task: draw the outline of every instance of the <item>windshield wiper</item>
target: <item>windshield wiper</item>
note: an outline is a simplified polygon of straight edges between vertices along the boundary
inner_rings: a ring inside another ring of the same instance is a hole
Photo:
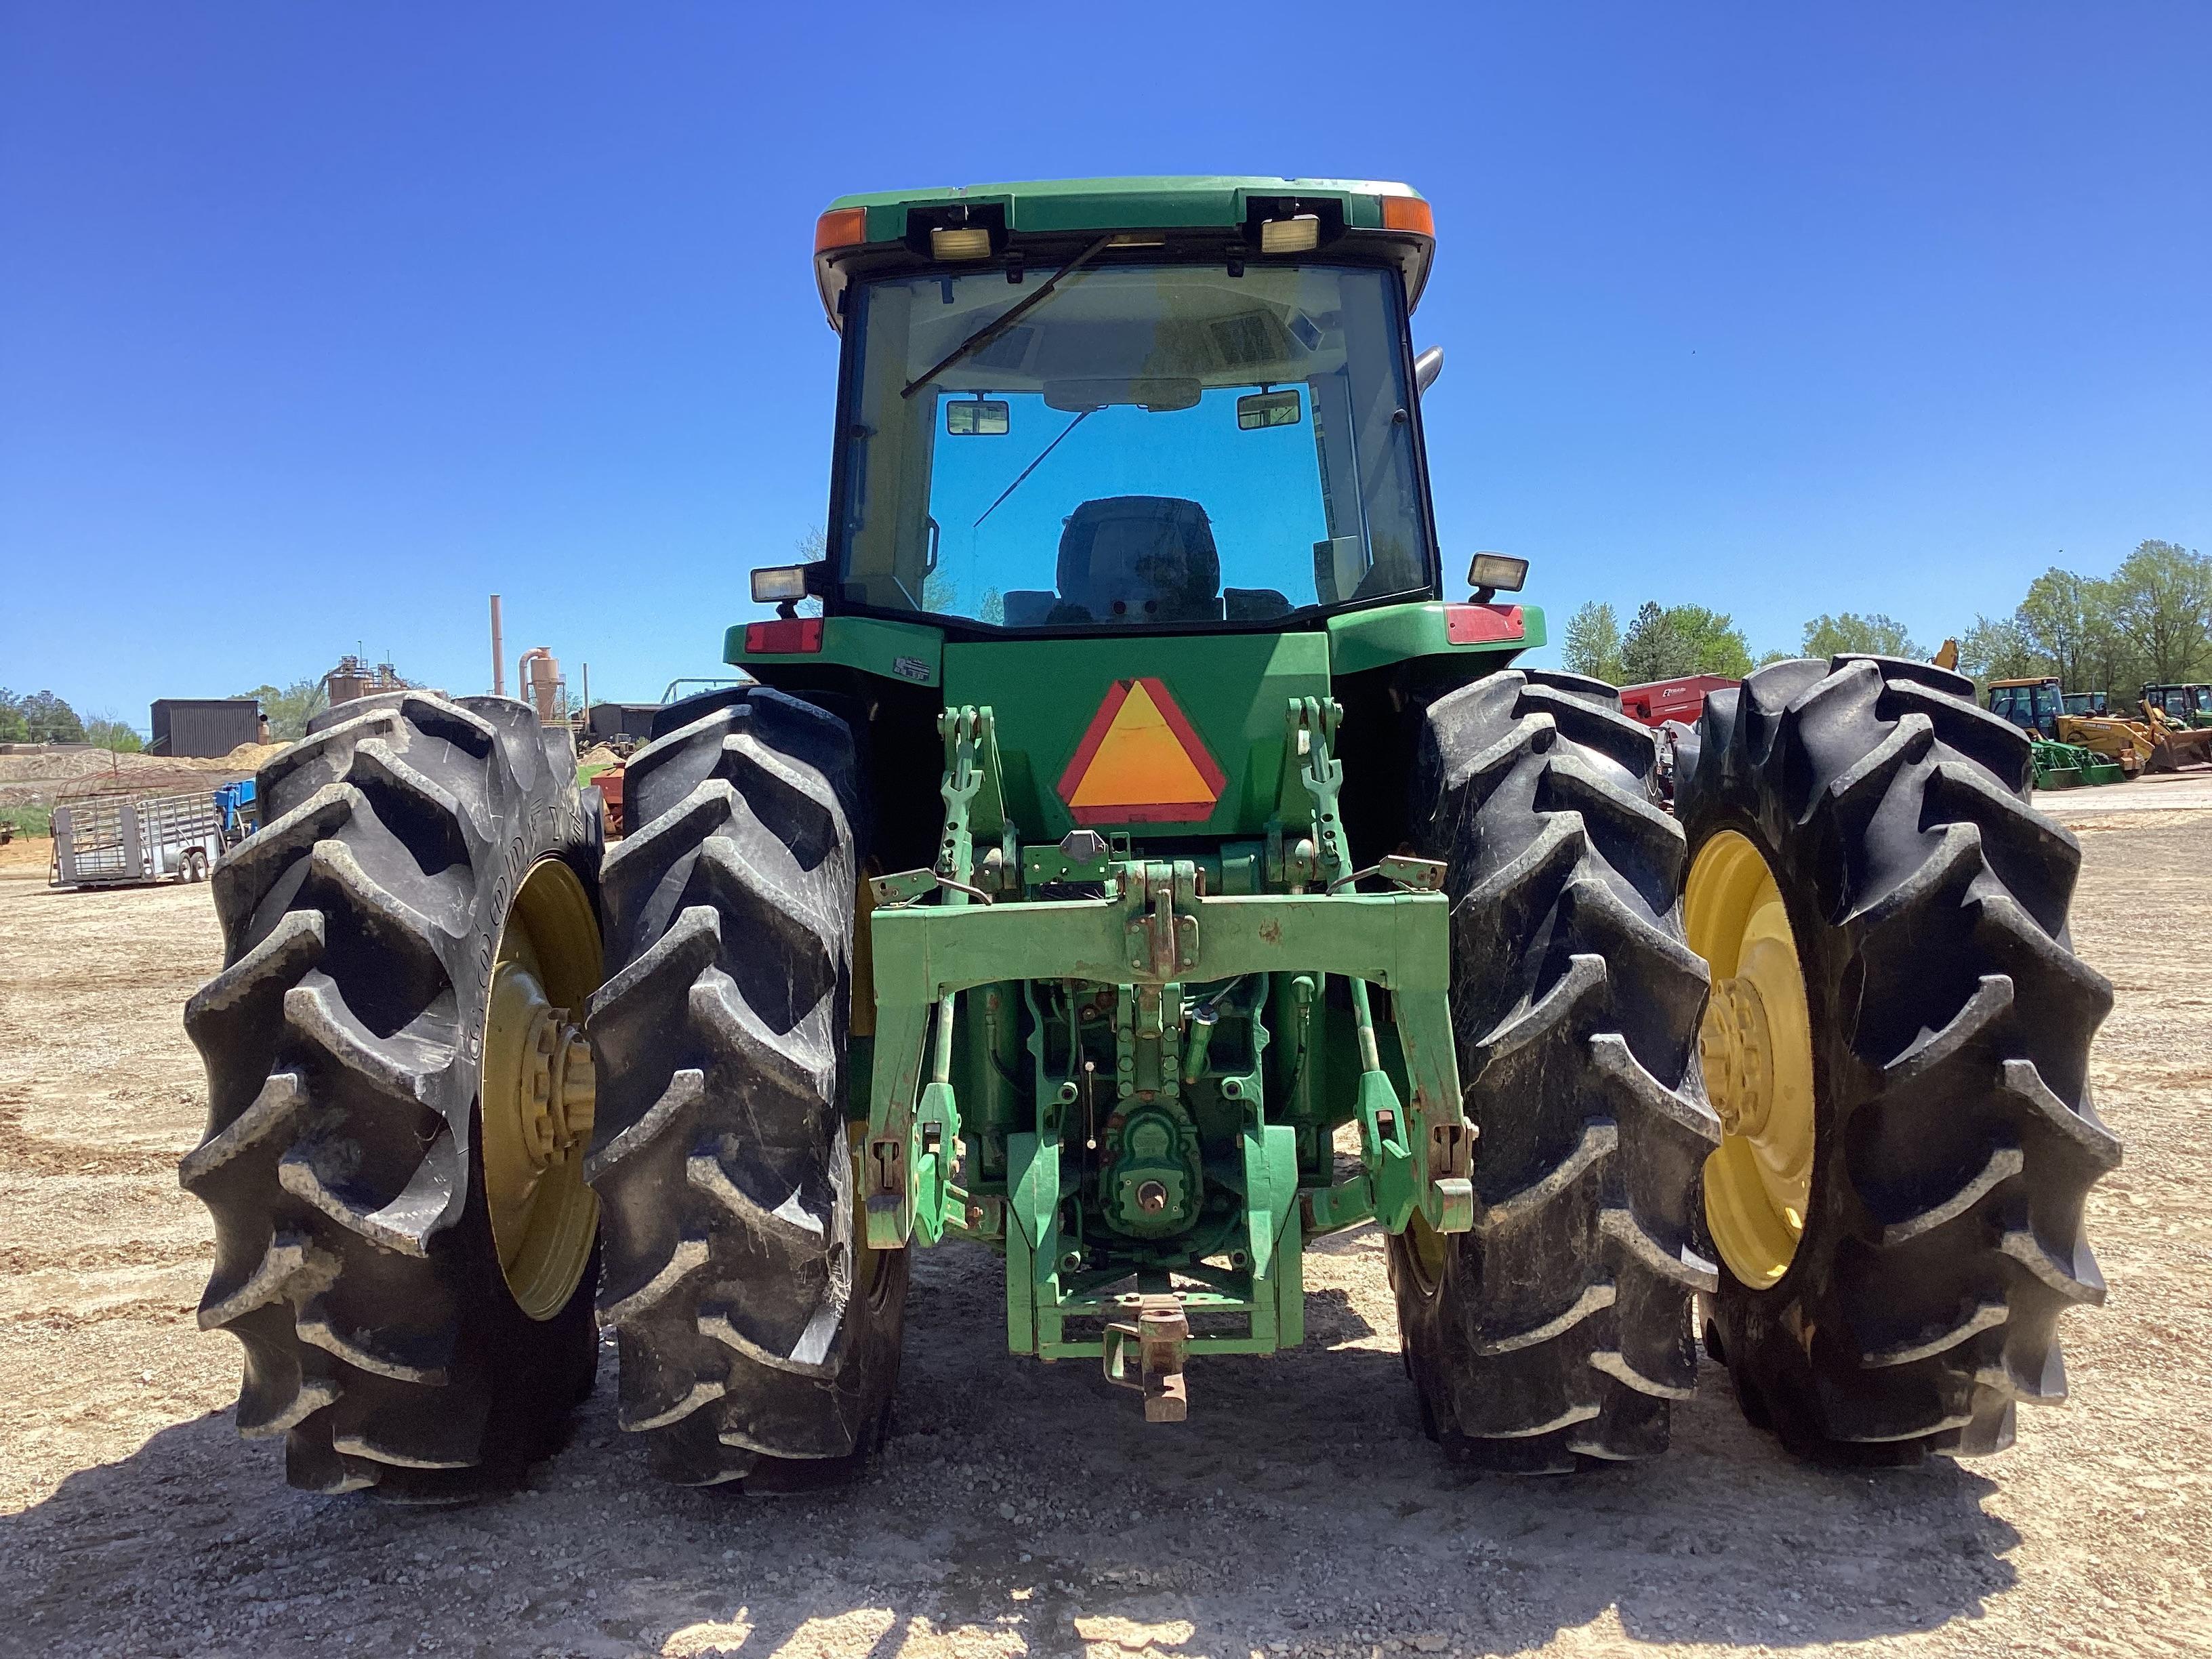
[[[1095,407],[1079,412],[1024,470],[974,522],[974,527],[978,526],[1032,474],[1046,458],[1081,423],[1099,410]]]
[[[1066,278],[1076,272],[1108,248],[1114,239],[1110,234],[1097,240],[1024,299],[959,343],[950,354],[902,389],[902,398],[908,398],[948,368],[997,338],[1021,318],[1043,302]]]

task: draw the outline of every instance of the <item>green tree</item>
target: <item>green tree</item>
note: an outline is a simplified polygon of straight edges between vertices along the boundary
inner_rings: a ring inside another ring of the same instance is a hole
[[[1930,653],[1910,638],[1905,625],[1881,613],[1844,613],[1834,616],[1824,614],[1804,625],[1802,656],[1825,659],[1838,654],[1868,654],[1925,659]]]
[[[295,741],[307,735],[307,722],[328,706],[327,685],[320,679],[302,680],[283,689],[267,684],[238,696],[256,698],[269,721],[271,738],[280,742]]]
[[[1959,669],[1984,689],[1990,680],[2026,678],[2038,672],[2043,665],[2015,621],[2010,618],[1992,618],[1978,615],[1973,624],[1960,636]]]
[[[959,604],[958,586],[942,568],[927,573],[923,583],[921,599],[923,609],[941,615],[957,613]]]
[[[1622,673],[1625,683],[1639,684],[1674,678],[1690,671],[1683,665],[1688,659],[1689,644],[1674,628],[1665,610],[1655,601],[1647,600],[1640,606],[1622,641]]]
[[[2111,598],[2107,584],[2054,566],[2033,580],[2014,617],[2014,629],[2033,656],[2049,665],[2068,689],[2086,688],[2087,660],[2099,629],[2110,619]]]
[[[1668,624],[1686,644],[1688,665],[1676,672],[1682,674],[1702,673],[1741,678],[1751,671],[1753,661],[1747,638],[1730,617],[1693,604],[1669,607],[1665,614]]]
[[[26,742],[29,741],[27,724],[13,696],[6,688],[0,688],[0,742]]]
[[[1741,678],[1753,665],[1747,639],[1730,616],[1695,604],[1663,607],[1649,600],[1638,611],[1620,647],[1620,680],[1632,684],[1705,673]]]
[[[2077,687],[2069,684],[2067,690],[2104,690],[2112,695],[2113,708],[2133,708],[2138,689],[2148,678],[2141,651],[2108,605],[2091,635],[2083,658],[2082,684]]]
[[[1576,611],[1567,623],[1563,647],[1563,663],[1568,672],[1589,676],[1614,685],[1624,683],[1621,635],[1613,609],[1607,602],[1587,601]]]
[[[11,699],[11,705],[22,723],[23,737],[15,740],[41,743],[84,743],[87,738],[81,720],[69,704],[47,690],[37,693]]]
[[[2146,678],[2162,683],[2186,682],[2199,666],[2212,659],[2212,560],[2172,543],[2146,539],[2122,563],[2109,581],[2113,620],[2119,632],[2130,638],[2141,656]]]
[[[87,739],[94,746],[114,752],[142,752],[144,742],[137,732],[128,725],[110,716],[97,716],[84,723]]]

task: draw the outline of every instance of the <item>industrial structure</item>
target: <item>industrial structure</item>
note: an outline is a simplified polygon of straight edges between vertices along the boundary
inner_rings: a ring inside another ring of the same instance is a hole
[[[152,703],[150,712],[151,738],[145,752],[174,757],[216,758],[226,757],[240,746],[268,742],[267,720],[257,700],[251,696],[218,699],[160,699]]]
[[[398,675],[393,664],[388,661],[372,664],[357,655],[343,656],[337,665],[323,678],[328,701],[332,705],[353,702],[366,696],[387,694],[409,688],[410,683]]]

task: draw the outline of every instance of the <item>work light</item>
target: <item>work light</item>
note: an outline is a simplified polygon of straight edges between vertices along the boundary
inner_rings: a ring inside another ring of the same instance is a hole
[[[1469,568],[1468,580],[1478,590],[1517,592],[1523,586],[1528,566],[1528,560],[1488,552],[1480,552],[1474,555]]]
[[[807,595],[805,565],[759,568],[750,572],[750,590],[753,601],[757,604],[776,603],[786,617],[792,614],[791,607]]]
[[[960,227],[939,226],[932,228],[929,235],[933,257],[941,260],[963,260],[988,258],[991,250],[991,235],[989,228],[984,226]]]

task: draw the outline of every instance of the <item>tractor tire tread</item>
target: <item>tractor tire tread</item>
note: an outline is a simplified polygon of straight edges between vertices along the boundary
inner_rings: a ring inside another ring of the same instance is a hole
[[[2104,1294],[2081,1224],[2088,1185],[2118,1162],[2119,1145],[2094,1112],[2087,1078],[2088,1045],[2112,1000],[2109,985],[2074,954],[2064,921],[2081,860],[2078,839],[2032,809],[2027,737],[1973,702],[1972,683],[1932,665],[1869,656],[1776,664],[1708,698],[1694,744],[1682,749],[1677,799],[1693,847],[1723,828],[1748,835],[1769,860],[1790,902],[1813,1012],[1820,1120],[1810,1215],[1790,1268],[1771,1289],[1752,1291],[1723,1269],[1713,1322],[1741,1400],[1796,1450],[1825,1461],[1902,1463],[1932,1452],[1984,1454],[2011,1443],[2014,1402],[2062,1398],[2065,1382],[2054,1328],[2062,1309]]]
[[[218,862],[211,873],[225,966],[187,1002],[184,1024],[208,1068],[210,1117],[202,1142],[179,1163],[179,1183],[209,1206],[216,1234],[216,1261],[198,1315],[203,1328],[229,1330],[246,1350],[237,1423],[244,1436],[284,1435],[288,1476],[315,1492],[380,1489],[401,1496],[451,1496],[507,1478],[548,1447],[590,1383],[597,1352],[586,1294],[543,1323],[524,1316],[499,1279],[472,1156],[475,1066],[459,1036],[482,1014],[482,974],[514,851],[495,825],[528,823],[540,852],[568,859],[590,882],[599,851],[545,760],[537,718],[518,704],[475,710],[429,693],[403,692],[345,704],[261,769],[257,787],[269,822]]]
[[[1711,1271],[1689,1246],[1696,1170],[1719,1132],[1694,1074],[1694,1039],[1705,970],[1683,943],[1676,896],[1684,852],[1680,830],[1655,805],[1656,745],[1648,730],[1619,713],[1618,694],[1592,681],[1512,671],[1478,680],[1431,705],[1415,769],[1414,810],[1425,854],[1447,860],[1453,909],[1453,1014],[1466,1108],[1479,1132],[1474,1230],[1445,1240],[1445,1267],[1431,1285],[1407,1241],[1394,1238],[1389,1261],[1423,1419],[1452,1452],[1497,1471],[1543,1472],[1655,1454],[1666,1444],[1668,1410],[1694,1382],[1688,1305]]]
[[[844,1470],[867,1454],[882,1431],[896,1379],[905,1253],[871,1259],[856,1228],[843,1102],[860,804],[851,732],[829,714],[761,688],[714,705],[630,757],[625,787],[635,832],[609,855],[605,873],[611,975],[591,1008],[590,1030],[603,1083],[587,1176],[602,1197],[606,1256],[599,1304],[621,1353],[620,1421],[646,1437],[654,1472],[678,1485],[774,1485],[796,1480],[785,1465]],[[877,1271],[874,1297],[854,1293],[865,1267]]]

